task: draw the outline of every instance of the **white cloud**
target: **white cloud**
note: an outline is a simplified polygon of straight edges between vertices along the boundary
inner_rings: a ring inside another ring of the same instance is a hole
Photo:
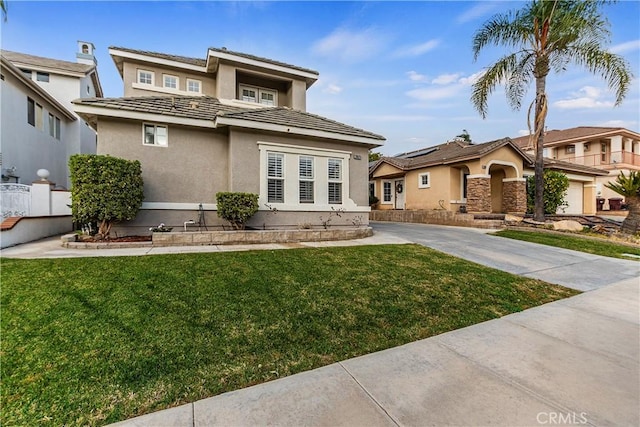
[[[396,57],[414,57],[419,56],[423,54],[436,48],[440,44],[440,40],[436,39],[433,39],[426,42],[417,45],[404,47],[399,49],[394,55]]]
[[[417,115],[384,115],[380,116],[373,117],[376,121],[395,122],[418,122],[432,120],[435,118],[433,116]]]
[[[630,129],[636,126],[639,122],[632,120],[627,121],[623,120],[610,120],[603,122],[599,123],[599,126],[606,127],[618,127]]]
[[[458,94],[463,87],[459,85],[449,85],[451,86],[431,88],[433,87],[416,89],[406,92],[409,97],[424,101],[437,100],[451,98]]]
[[[482,70],[469,76],[470,77],[464,77],[459,80],[459,83],[466,86],[470,86],[474,84],[483,76],[486,71]]]
[[[585,86],[577,92],[572,93],[573,98],[556,101],[553,105],[560,109],[576,109],[609,108],[614,107],[614,102],[601,99],[603,92],[601,89],[591,86]]]
[[[445,85],[453,83],[457,81],[460,75],[459,73],[455,73],[453,74],[442,74],[437,77],[433,79],[431,83],[441,85]]]
[[[640,49],[640,40],[634,40],[627,42],[623,43],[613,46],[608,50],[611,51],[609,52],[618,54],[632,52],[630,51],[635,51]]]
[[[425,81],[427,80],[427,76],[416,72],[417,71],[410,71],[406,73],[410,80],[415,81]]]
[[[490,12],[496,8],[496,2],[481,2],[472,7],[460,15],[456,19],[457,23],[462,24],[475,20],[490,13]]]
[[[358,31],[354,31],[347,29],[340,28],[335,30],[330,34],[314,43],[312,47],[312,52],[319,55],[336,58],[348,62],[358,62],[369,58],[375,55],[383,49],[387,43],[387,37],[378,30],[371,28]]]
[[[530,134],[529,130],[518,130],[518,135],[521,136],[529,136]]]
[[[328,84],[326,88],[324,88],[323,92],[325,93],[334,94],[338,94],[342,92],[343,88],[335,84]]]

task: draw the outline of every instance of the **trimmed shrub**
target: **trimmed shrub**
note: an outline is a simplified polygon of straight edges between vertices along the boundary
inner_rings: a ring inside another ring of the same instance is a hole
[[[70,157],[69,164],[72,186],[71,195],[73,220],[78,224],[98,223],[98,235],[103,238],[108,237],[112,226],[116,222],[134,219],[142,204],[143,198],[143,181],[140,161],[131,161],[105,155],[95,155],[77,154]]]
[[[218,216],[230,222],[234,230],[243,230],[247,221],[258,211],[258,195],[251,193],[229,192],[220,192],[216,194],[217,210]]]
[[[555,214],[558,208],[566,204],[565,198],[569,185],[569,179],[565,174],[557,171],[545,169],[543,177],[544,181],[543,199],[544,201],[544,210],[545,214]],[[527,178],[527,213],[533,213],[534,209],[535,181],[534,175]]]

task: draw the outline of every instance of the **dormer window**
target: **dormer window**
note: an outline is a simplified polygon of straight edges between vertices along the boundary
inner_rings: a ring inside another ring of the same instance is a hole
[[[138,83],[143,84],[153,85],[154,83],[154,73],[150,71],[142,70],[138,70]]]
[[[263,88],[244,85],[240,85],[239,88],[240,96],[240,100],[247,102],[259,103],[264,105],[273,106],[277,105],[277,91],[275,90]]]
[[[165,88],[172,89],[178,89],[178,82],[179,80],[177,76],[169,75],[164,75],[163,78],[163,85]]]

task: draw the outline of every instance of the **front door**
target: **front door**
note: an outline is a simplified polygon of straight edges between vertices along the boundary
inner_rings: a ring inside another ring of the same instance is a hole
[[[405,192],[404,179],[394,180],[394,182],[395,203],[394,208],[404,210],[405,208]]]

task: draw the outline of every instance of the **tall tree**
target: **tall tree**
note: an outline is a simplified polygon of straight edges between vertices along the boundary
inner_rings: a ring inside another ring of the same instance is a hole
[[[548,108],[546,80],[551,71],[558,73],[565,71],[569,64],[580,66],[592,73],[601,76],[616,95],[616,106],[620,104],[628,91],[632,77],[630,66],[624,58],[605,50],[610,41],[609,21],[600,13],[600,7],[611,1],[599,0],[573,1],[565,0],[534,0],[518,10],[496,15],[484,24],[475,34],[473,40],[474,61],[478,59],[480,52],[486,47],[492,45],[506,47],[514,51],[504,56],[488,68],[473,86],[471,100],[484,119],[488,111],[487,98],[498,85],[505,85],[507,101],[513,109],[519,110],[523,98],[531,81],[535,82],[536,95],[528,110],[528,122],[533,145],[535,149],[535,201],[534,220],[544,221],[543,184],[543,153],[544,131]],[[532,108],[534,117],[533,130],[531,124]]]

